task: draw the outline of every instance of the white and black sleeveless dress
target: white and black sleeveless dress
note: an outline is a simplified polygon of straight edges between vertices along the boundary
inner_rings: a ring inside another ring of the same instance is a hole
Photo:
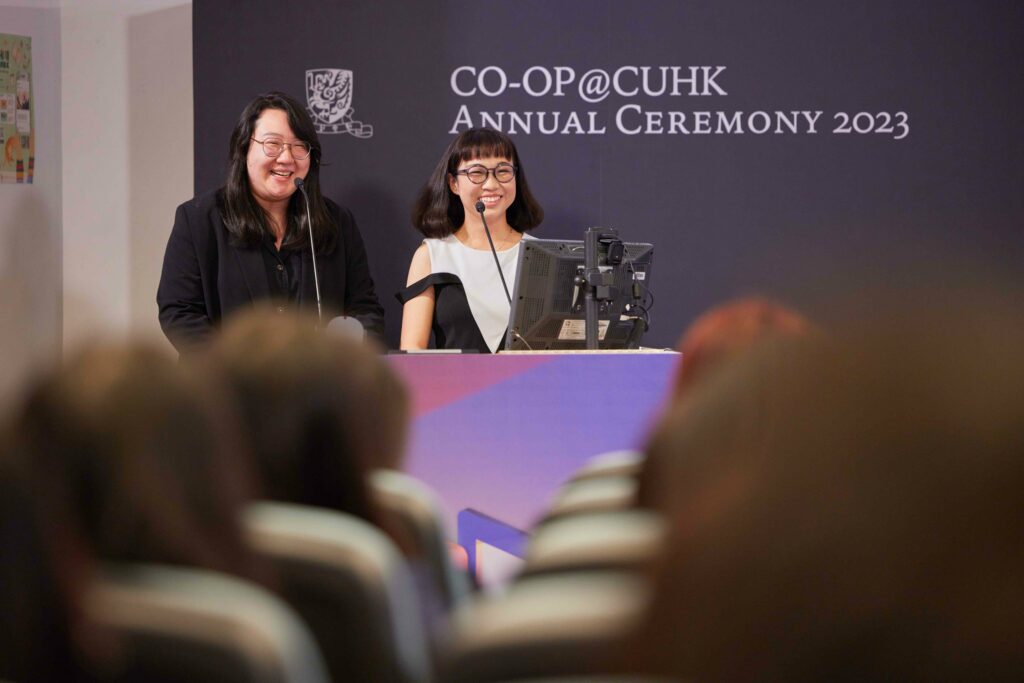
[[[483,353],[493,353],[503,348],[510,315],[510,308],[491,251],[468,248],[452,235],[442,239],[425,239],[431,261],[431,274],[398,292],[395,297],[403,304],[422,293],[429,287],[434,286],[435,302],[432,325],[436,348],[477,350]],[[510,291],[514,286],[520,243],[509,249],[498,252],[498,259]]]

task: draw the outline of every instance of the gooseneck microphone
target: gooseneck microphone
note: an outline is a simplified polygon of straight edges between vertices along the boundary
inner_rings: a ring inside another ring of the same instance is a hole
[[[481,200],[475,203],[475,208],[480,215],[490,247],[508,302],[511,307],[511,298],[497,254],[488,225],[484,216],[485,206]]]
[[[295,186],[303,195],[305,202],[312,260],[319,326],[322,326],[323,322],[322,315],[322,307],[315,248],[312,225],[309,198],[305,188],[303,179],[297,177],[294,181]]]

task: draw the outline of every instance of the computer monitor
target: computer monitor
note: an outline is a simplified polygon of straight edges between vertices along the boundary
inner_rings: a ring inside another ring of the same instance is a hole
[[[512,307],[505,347],[509,350],[527,350],[586,349],[584,290],[575,280],[585,269],[584,241],[578,240],[523,239],[521,243],[512,301]],[[607,244],[600,243],[598,265],[602,271],[612,273],[611,298],[600,305],[598,331],[599,349],[624,349],[634,327],[633,316],[627,313],[626,306],[633,303],[633,282],[638,282],[643,293],[649,286],[654,246],[644,243],[626,243],[622,261],[617,265],[609,265]]]

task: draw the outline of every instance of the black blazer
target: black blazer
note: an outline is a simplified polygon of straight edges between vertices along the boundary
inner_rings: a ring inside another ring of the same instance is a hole
[[[204,340],[223,319],[238,309],[270,298],[270,287],[260,245],[251,248],[232,246],[218,206],[216,191],[197,197],[179,206],[166,250],[157,295],[161,328],[180,352]],[[351,212],[325,199],[339,231],[337,243],[331,254],[318,252],[317,261],[324,320],[342,314],[356,317],[370,334],[383,340],[384,312],[375,293],[363,242]],[[316,312],[316,294],[309,247],[302,251],[299,273],[299,307]]]

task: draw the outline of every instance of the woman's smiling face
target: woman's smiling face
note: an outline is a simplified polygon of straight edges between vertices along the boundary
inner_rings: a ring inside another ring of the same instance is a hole
[[[505,213],[515,200],[516,194],[516,185],[514,174],[510,181],[502,183],[496,179],[495,172],[499,166],[512,166],[512,161],[504,157],[471,158],[459,164],[456,174],[449,177],[449,185],[452,192],[459,196],[467,216],[476,214],[476,202],[483,202],[485,209],[485,215],[488,220],[505,217]],[[484,182],[480,184],[473,183],[466,175],[461,173],[475,167],[483,167],[487,172]]]
[[[274,205],[288,201],[296,189],[294,182],[296,178],[305,178],[310,166],[310,156],[302,160],[295,160],[291,147],[285,147],[279,156],[273,158],[266,155],[261,144],[255,141],[275,140],[285,143],[293,143],[300,142],[295,136],[285,111],[271,108],[263,111],[256,122],[247,157],[247,167],[250,190],[259,203],[267,209]]]

